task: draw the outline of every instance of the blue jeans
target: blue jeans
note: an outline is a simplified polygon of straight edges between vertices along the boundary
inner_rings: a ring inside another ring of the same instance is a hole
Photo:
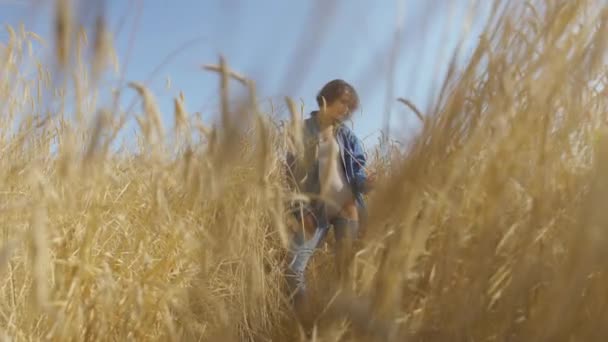
[[[305,296],[306,288],[305,274],[308,263],[315,250],[324,240],[332,226],[334,229],[334,234],[336,242],[336,247],[335,254],[338,271],[340,273],[346,262],[343,258],[347,257],[351,247],[351,242],[357,237],[358,231],[358,221],[350,220],[343,218],[335,218],[327,222],[323,220],[317,221],[317,227],[311,239],[305,240],[303,232],[296,233],[292,242],[291,250],[293,258],[289,266],[290,273],[289,278],[289,283],[291,288],[294,292],[296,299]]]

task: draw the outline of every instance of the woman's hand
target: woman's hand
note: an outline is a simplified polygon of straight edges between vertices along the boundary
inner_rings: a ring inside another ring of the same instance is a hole
[[[317,223],[313,215],[305,211],[303,217],[298,219],[292,216],[289,221],[289,225],[291,228],[292,233],[297,233],[303,230],[304,234],[307,239],[314,234],[317,228]]]

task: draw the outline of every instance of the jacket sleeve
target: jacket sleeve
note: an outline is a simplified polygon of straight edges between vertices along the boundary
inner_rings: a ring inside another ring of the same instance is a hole
[[[364,151],[362,142],[360,140],[356,135],[351,133],[350,136],[350,141],[353,161],[352,166],[353,167],[354,183],[355,189],[359,192],[366,193],[370,190],[368,185],[366,167],[367,162],[367,158]]]

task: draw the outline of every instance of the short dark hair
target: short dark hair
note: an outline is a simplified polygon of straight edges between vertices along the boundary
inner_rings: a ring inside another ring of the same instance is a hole
[[[349,104],[349,108],[351,112],[357,109],[359,105],[359,100],[358,95],[354,87],[345,81],[341,79],[334,79],[323,86],[323,87],[319,92],[316,98],[319,107],[323,107],[323,99],[325,99],[327,105],[329,105],[342,96],[346,93],[349,93],[351,96],[351,100]]]

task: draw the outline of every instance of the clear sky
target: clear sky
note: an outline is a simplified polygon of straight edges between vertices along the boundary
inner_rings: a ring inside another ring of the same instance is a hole
[[[104,7],[114,34],[122,69],[128,81],[144,81],[153,76],[153,71],[174,51],[185,44],[192,42],[174,55],[154,77],[150,85],[169,124],[173,120],[172,98],[183,90],[189,112],[201,111],[204,118],[211,118],[218,109],[218,75],[201,70],[201,64],[216,63],[221,52],[233,69],[254,79],[257,83],[260,97],[273,99],[282,105],[284,95],[304,100],[307,112],[316,108],[314,97],[322,85],[333,78],[343,78],[354,85],[361,97],[361,108],[353,120],[354,129],[368,147],[377,143],[387,110],[391,111],[391,137],[404,140],[419,126],[416,117],[393,99],[397,97],[407,97],[424,111],[435,93],[447,68],[447,62],[461,35],[470,0],[356,0],[329,1],[311,0],[210,0],[206,1],[126,0],[104,1],[85,0],[86,7],[78,11],[81,19]],[[49,40],[53,1],[0,0],[0,23],[14,25],[20,22]],[[127,90],[122,103],[128,103],[135,94]],[[171,80],[172,88],[165,88],[167,75]],[[0,41],[5,41],[7,35],[0,32]],[[477,37],[471,33],[468,40],[475,42]],[[391,99],[391,107],[387,107],[387,98]],[[392,94],[388,84],[394,84]],[[235,82],[232,88],[240,89]]]

